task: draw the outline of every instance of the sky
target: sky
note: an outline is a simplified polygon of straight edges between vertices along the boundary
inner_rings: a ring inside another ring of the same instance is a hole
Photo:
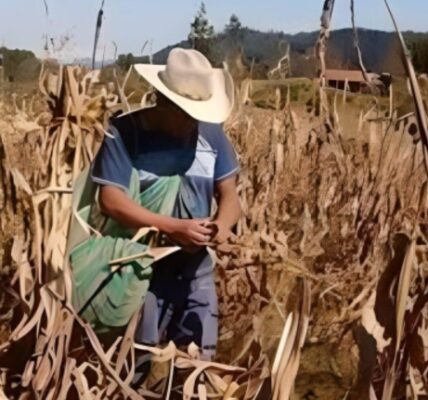
[[[68,37],[66,44],[56,56],[64,58],[83,58],[91,55],[97,13],[102,0],[46,0],[50,14],[46,17],[44,0],[0,0],[0,44],[10,48],[22,48],[34,51],[37,56],[43,56],[44,36],[54,37],[58,47],[62,37]],[[98,58],[102,57],[105,48],[105,59],[111,59],[115,53],[113,41],[118,45],[118,54],[131,52],[135,54],[141,54],[141,48],[147,39],[152,45],[153,52],[186,38],[189,31],[189,25],[200,5],[200,0],[105,0],[103,28],[101,33]],[[289,33],[318,30],[323,0],[205,0],[209,20],[217,31],[221,31],[232,13],[237,14],[243,25],[254,29],[282,31]],[[428,31],[428,0],[389,0],[395,15],[401,30]],[[384,0],[355,0],[357,26],[386,30],[392,30],[392,25],[385,8]],[[333,20],[333,29],[341,28],[350,26],[349,0],[337,0]]]

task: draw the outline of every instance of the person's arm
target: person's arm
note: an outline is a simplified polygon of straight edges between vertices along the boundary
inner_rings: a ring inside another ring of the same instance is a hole
[[[232,234],[231,229],[238,221],[242,213],[241,203],[237,192],[236,175],[235,175],[215,183],[215,191],[218,207],[217,212],[213,221],[218,230],[217,233],[213,239],[214,242],[218,244],[224,243],[230,236]]]
[[[183,247],[199,245],[209,241],[211,230],[205,226],[208,221],[202,220],[181,220],[156,214],[146,209],[126,195],[126,190],[129,186],[133,167],[131,159],[119,131],[112,122],[108,130],[110,134],[106,136],[93,164],[91,174],[92,180],[100,186],[99,202],[102,212],[127,227],[136,229],[153,226],[165,233],[176,243]],[[133,131],[128,131],[124,128],[129,136]]]
[[[125,192],[118,188],[113,186],[101,186],[100,190],[99,201],[102,212],[117,221],[124,226],[136,229],[153,226],[165,233],[175,242],[183,246],[192,246],[190,245],[202,246],[210,240],[211,234],[211,229],[207,227],[208,219],[194,219],[184,220],[161,215],[154,213],[143,207],[127,196]]]

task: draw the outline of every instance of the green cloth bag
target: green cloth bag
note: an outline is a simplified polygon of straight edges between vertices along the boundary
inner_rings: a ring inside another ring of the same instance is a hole
[[[139,254],[147,251],[147,246],[125,239],[107,236],[100,238],[90,238],[74,249],[70,256],[74,279],[72,303],[79,312],[85,307],[82,316],[89,322],[95,325],[101,326],[120,327],[126,325],[131,317],[143,305],[152,272],[153,257],[147,255],[133,261],[116,266],[111,266],[110,261]],[[87,303],[95,293],[96,295],[89,304]]]
[[[99,332],[106,332],[109,328],[125,326],[137,310],[143,305],[152,273],[152,263],[178,250],[178,247],[161,248],[154,256],[146,242],[148,238],[144,236],[138,241],[131,240],[137,231],[125,228],[116,221],[103,215],[98,204],[98,185],[92,181],[89,170],[85,170],[76,181],[73,193],[73,216],[68,239],[68,251],[73,280],[72,295],[72,303],[77,312]],[[141,194],[139,190],[139,182],[137,170],[133,170],[127,195],[151,211],[163,215],[172,215],[181,184],[180,176],[162,177]],[[126,258],[127,260],[112,267],[111,261]]]

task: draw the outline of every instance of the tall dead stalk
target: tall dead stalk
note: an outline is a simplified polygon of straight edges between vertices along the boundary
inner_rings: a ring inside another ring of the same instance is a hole
[[[106,0],[102,0],[102,2],[99,11],[98,10],[96,25],[94,42],[92,60],[92,69],[95,69],[96,57],[96,55],[98,44],[100,34],[103,21],[103,15],[104,13],[103,9],[105,1]]]

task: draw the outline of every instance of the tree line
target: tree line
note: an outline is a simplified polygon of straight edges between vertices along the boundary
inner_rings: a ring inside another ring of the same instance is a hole
[[[239,17],[235,14],[232,15],[222,31],[216,33],[213,26],[209,21],[205,4],[206,3],[202,2],[199,9],[190,25],[190,31],[187,39],[190,47],[202,51],[215,66],[223,62],[216,46],[216,38],[226,37],[231,45],[237,48],[242,44],[242,40],[249,28],[242,25]],[[418,73],[428,73],[428,35],[423,33],[405,32],[404,35],[413,59],[415,68]],[[148,62],[149,57],[136,57],[131,53],[126,54],[121,54],[118,58],[116,63],[125,69],[129,69],[132,64]]]
[[[9,80],[13,80],[16,72],[22,64],[26,61],[32,62],[33,60],[36,64],[38,61],[35,55],[32,51],[17,49],[9,49],[3,46],[4,47],[0,47],[0,67],[3,67],[4,73],[4,77]]]
[[[200,6],[200,7],[190,25],[190,31],[187,39],[191,47],[201,52],[216,66],[221,61],[216,51],[215,44],[216,33],[213,26],[209,21],[205,4],[203,1]],[[231,40],[235,41],[241,37],[247,28],[242,26],[241,22],[236,14],[232,14],[228,22],[225,26],[223,32],[220,33],[228,36]],[[126,54],[119,54],[116,64],[125,69],[129,69],[132,64],[140,62],[141,63],[148,62],[149,58],[148,56],[137,57],[131,53]]]
[[[410,51],[412,55],[412,59],[416,70],[421,73],[428,73],[428,39],[427,35],[418,34],[414,33],[408,33],[405,37]]]

